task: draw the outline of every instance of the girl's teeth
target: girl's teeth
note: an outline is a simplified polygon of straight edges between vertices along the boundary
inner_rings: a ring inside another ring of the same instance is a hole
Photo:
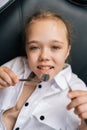
[[[51,68],[45,67],[41,67],[41,69],[46,70],[50,69]]]
[[[39,67],[40,69],[47,70],[51,68],[52,67]]]

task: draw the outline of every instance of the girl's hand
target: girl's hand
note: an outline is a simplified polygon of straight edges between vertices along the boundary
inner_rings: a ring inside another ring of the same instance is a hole
[[[0,68],[0,89],[10,86],[12,86],[16,84],[19,80],[19,78],[15,75],[13,71],[7,67],[3,66],[1,67]]]
[[[85,119],[87,119],[87,91],[77,90],[73,91],[70,91],[68,94],[68,96],[71,100],[71,102],[67,107],[68,110],[74,108],[75,115],[76,113],[80,118],[84,120]]]

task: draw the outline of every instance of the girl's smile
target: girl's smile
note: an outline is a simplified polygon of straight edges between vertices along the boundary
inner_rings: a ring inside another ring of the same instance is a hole
[[[53,66],[49,65],[41,65],[37,66],[39,72],[44,73],[49,73],[55,68]]]

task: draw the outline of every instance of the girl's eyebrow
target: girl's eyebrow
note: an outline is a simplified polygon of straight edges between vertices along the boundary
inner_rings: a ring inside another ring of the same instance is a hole
[[[53,40],[50,42],[59,43],[64,44],[64,42],[57,40]]]
[[[25,42],[28,44],[36,43],[40,43],[41,42],[34,40],[32,40],[30,41]]]
[[[37,43],[41,43],[41,42],[36,40],[33,40],[25,42],[28,44]],[[64,42],[57,40],[53,40],[49,41],[49,43],[53,43],[51,42],[55,43],[59,43],[64,44]]]

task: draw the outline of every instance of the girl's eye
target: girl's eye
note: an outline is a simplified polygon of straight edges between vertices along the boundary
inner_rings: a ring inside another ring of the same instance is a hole
[[[33,46],[28,48],[31,50],[35,50],[39,49],[39,47]]]
[[[52,46],[52,49],[57,50],[59,49],[59,46]]]

